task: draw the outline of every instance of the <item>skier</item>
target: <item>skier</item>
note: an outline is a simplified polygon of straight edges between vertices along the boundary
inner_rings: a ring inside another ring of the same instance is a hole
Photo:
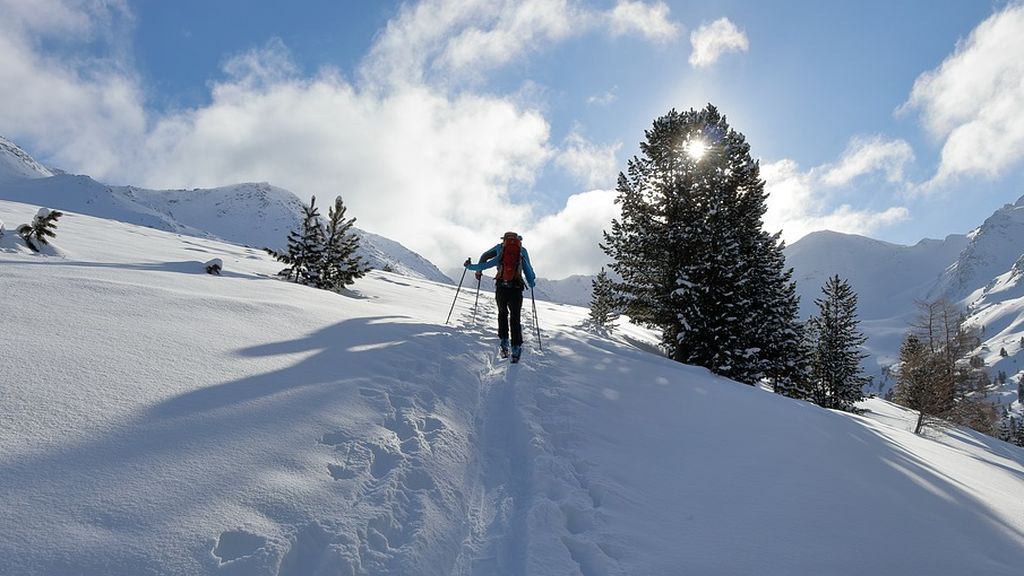
[[[499,267],[495,282],[495,296],[498,307],[498,334],[500,341],[501,356],[506,359],[510,354],[509,339],[511,328],[511,362],[518,362],[521,354],[522,344],[521,313],[524,287],[535,288],[536,278],[526,248],[521,245],[522,237],[514,232],[506,232],[502,238],[502,242],[482,254],[477,264],[472,264],[467,260],[465,268],[476,271],[476,278],[480,280],[483,270],[493,267]]]

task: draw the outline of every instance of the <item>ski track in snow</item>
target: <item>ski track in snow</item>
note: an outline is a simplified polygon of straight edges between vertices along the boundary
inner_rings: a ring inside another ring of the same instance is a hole
[[[485,358],[480,377],[482,396],[475,427],[478,437],[480,478],[469,514],[469,532],[453,576],[519,575],[544,572],[602,576],[625,574],[613,556],[611,543],[603,541],[600,534],[602,491],[590,482],[587,463],[574,457],[573,447],[583,439],[572,428],[560,394],[555,387],[564,366],[555,355],[536,349],[536,327],[534,315],[523,313],[524,340],[529,344],[520,363],[513,365],[493,353]],[[548,534],[561,532],[560,539],[529,540],[528,534]],[[494,315],[493,305],[484,314]]]

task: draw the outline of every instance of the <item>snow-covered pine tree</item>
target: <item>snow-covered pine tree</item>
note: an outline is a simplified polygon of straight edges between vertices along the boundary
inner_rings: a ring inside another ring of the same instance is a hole
[[[812,401],[824,407],[851,411],[855,403],[863,398],[863,386],[871,380],[863,375],[861,361],[868,355],[860,349],[867,339],[859,330],[859,321],[857,317],[857,295],[845,280],[836,275],[828,279],[823,287],[823,297],[814,300],[819,309],[819,314],[811,318],[816,338],[812,356]]]
[[[799,321],[799,297],[796,292],[796,286],[792,279],[793,268],[786,268],[783,251],[785,246],[780,239],[781,234],[769,238],[773,245],[759,252],[758,266],[754,270],[758,277],[749,285],[764,292],[753,299],[761,309],[759,315],[764,316],[764,321],[753,328],[759,332],[756,339],[765,346],[760,354],[763,374],[776,392],[795,398],[806,399],[811,396],[810,375],[810,347],[807,341],[805,327]]]
[[[758,166],[743,135],[733,129],[713,105],[682,113],[673,110],[654,121],[640,147],[642,155],[629,160],[627,174],[619,174],[616,200],[621,206],[621,218],[612,221],[611,231],[604,234],[603,250],[613,259],[611,267],[622,279],[614,285],[627,315],[639,323],[660,330],[665,351],[676,361],[704,366],[716,373],[751,384],[764,377],[767,365],[781,366],[787,359],[766,360],[769,354],[782,353],[783,346],[766,342],[771,317],[781,322],[784,331],[798,333],[795,320],[780,321],[789,314],[777,311],[768,300],[783,301],[788,276],[778,272],[772,252],[782,252],[778,242],[761,229],[766,197]]]
[[[324,233],[320,220],[320,216],[315,204],[315,196],[313,196],[309,205],[303,205],[304,216],[300,228],[289,233],[286,252],[279,253],[269,248],[265,248],[266,252],[288,266],[277,273],[290,281],[310,285],[318,285],[320,273],[324,242]]]
[[[613,328],[613,321],[617,317],[613,282],[603,267],[592,283],[592,295],[590,307],[590,319],[594,326],[605,329]]]
[[[370,270],[356,253],[359,246],[359,236],[349,231],[356,220],[352,218],[347,220],[344,218],[346,210],[342,197],[338,196],[333,207],[329,208],[329,217],[327,223],[319,275],[319,287],[336,291],[348,286]]]
[[[1024,418],[1018,418],[1013,413],[1007,412],[1003,412],[997,432],[997,437],[1006,442],[1019,446],[1024,447]]]
[[[49,245],[49,238],[55,238],[57,221],[63,214],[62,212],[45,208],[40,208],[33,220],[31,224],[25,224],[20,226],[17,230],[18,235],[22,237],[30,249],[36,252],[40,251],[39,245]]]

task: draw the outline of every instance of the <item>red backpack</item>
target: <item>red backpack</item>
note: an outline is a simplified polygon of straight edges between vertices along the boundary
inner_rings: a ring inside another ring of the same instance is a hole
[[[515,232],[507,232],[503,237],[501,261],[498,270],[496,280],[507,283],[522,283],[521,276],[522,269],[521,264],[521,239]]]

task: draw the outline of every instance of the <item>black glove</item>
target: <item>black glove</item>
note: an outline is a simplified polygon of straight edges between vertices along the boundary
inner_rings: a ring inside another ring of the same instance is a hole
[[[481,280],[482,276],[482,271],[477,271],[475,274],[475,276],[478,281]]]
[[[467,257],[466,261],[464,263],[464,267],[468,267],[472,263],[471,261],[471,257]]]

